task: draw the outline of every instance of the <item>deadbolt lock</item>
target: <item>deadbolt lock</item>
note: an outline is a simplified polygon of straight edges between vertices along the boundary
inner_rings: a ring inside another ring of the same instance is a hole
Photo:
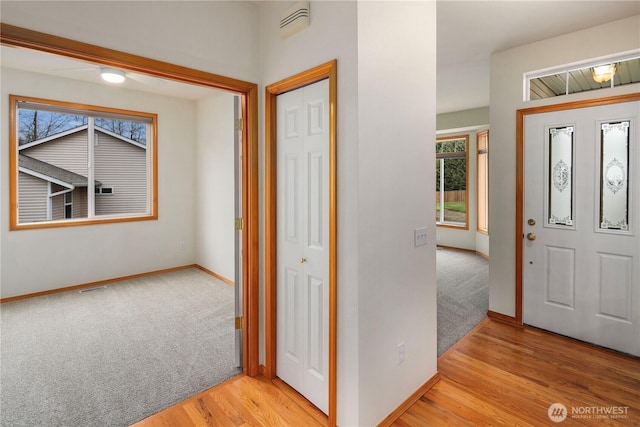
[[[528,220],[528,225],[533,226],[537,223],[536,222],[535,220],[531,218],[531,219]]]

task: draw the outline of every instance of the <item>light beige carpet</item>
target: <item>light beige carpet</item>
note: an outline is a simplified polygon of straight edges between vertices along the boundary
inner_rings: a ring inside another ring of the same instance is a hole
[[[0,307],[0,420],[1,426],[125,426],[148,416],[239,373],[234,364],[234,288],[194,268],[121,282],[88,292],[73,291],[6,303]]]
[[[488,272],[489,274],[488,260],[472,252],[448,249],[440,249],[436,251],[437,257],[437,292],[438,310],[437,314],[438,348],[438,356],[440,355],[463,337],[486,317],[489,305]]]

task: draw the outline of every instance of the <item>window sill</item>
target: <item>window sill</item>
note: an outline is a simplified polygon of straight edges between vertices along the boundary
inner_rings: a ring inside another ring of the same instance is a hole
[[[90,219],[66,220],[15,224],[10,224],[10,231],[27,230],[41,229],[78,226],[104,224],[142,221],[153,220],[157,220],[158,218],[157,214],[153,214],[149,215],[143,215],[123,217],[96,218]]]
[[[462,230],[468,230],[469,228],[467,224],[463,224],[445,223],[436,223],[436,226],[442,228],[448,228]]]

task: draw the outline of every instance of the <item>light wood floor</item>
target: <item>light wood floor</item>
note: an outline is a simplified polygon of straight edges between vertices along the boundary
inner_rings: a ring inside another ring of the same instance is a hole
[[[438,364],[441,380],[394,423],[394,427],[456,426],[542,426],[547,425],[640,426],[640,359],[625,356],[531,328],[524,328],[486,319],[466,337],[439,358]],[[272,426],[310,427],[325,425],[326,417],[292,389],[280,381],[271,382],[265,379],[240,376],[191,398],[136,424],[135,427],[184,426]],[[613,407],[620,413],[626,407],[626,418],[572,418],[572,410],[592,411]],[[548,418],[548,407],[554,403],[563,403],[570,414],[564,422],[555,424]]]
[[[546,426],[552,425],[640,426],[640,359],[626,356],[532,328],[515,326],[493,320],[486,319],[468,335],[439,358],[437,366],[442,379],[394,423],[393,427],[460,426]],[[620,419],[600,418],[572,418],[572,408],[585,411],[594,408],[627,407],[627,418]],[[568,418],[562,423],[552,423],[547,412],[553,403],[561,403],[568,409]]]
[[[133,425],[135,427],[163,427],[222,426],[226,427],[241,426],[246,427],[250,426],[307,427],[325,426],[327,418],[324,414],[289,386],[278,379],[272,382],[261,376],[254,378],[240,375],[171,407]]]

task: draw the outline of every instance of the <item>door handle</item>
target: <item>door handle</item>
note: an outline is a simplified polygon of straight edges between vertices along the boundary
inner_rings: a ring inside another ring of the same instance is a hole
[[[306,258],[300,258],[299,261],[301,264],[306,262]]]
[[[536,236],[537,237],[535,233],[530,232],[530,233],[526,234],[528,235],[526,236],[528,240],[532,241],[536,240]]]

